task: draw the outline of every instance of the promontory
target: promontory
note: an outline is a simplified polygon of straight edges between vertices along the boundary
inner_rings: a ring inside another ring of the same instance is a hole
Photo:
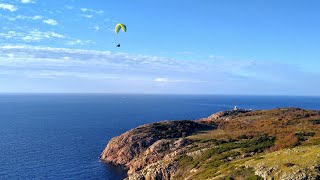
[[[201,180],[210,179],[247,179],[316,180],[320,180],[320,111],[295,108],[277,108],[270,110],[249,110],[237,109],[218,112],[206,118],[195,120],[173,121],[164,121],[140,126],[110,140],[100,157],[102,161],[125,167],[128,171],[128,180],[142,180],[197,179]]]

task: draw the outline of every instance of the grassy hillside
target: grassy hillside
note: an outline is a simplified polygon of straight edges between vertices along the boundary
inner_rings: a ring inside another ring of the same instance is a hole
[[[320,112],[295,108],[279,108],[279,109],[255,111],[243,113],[234,112],[226,116],[215,119],[202,119],[203,122],[218,125],[217,129],[186,137],[194,142],[186,148],[187,153],[175,158],[179,163],[179,170],[174,178],[179,179],[260,179],[263,177],[273,177],[277,178],[291,175],[293,177],[299,176],[316,177],[318,165],[320,165],[320,150],[319,146],[320,142]]]

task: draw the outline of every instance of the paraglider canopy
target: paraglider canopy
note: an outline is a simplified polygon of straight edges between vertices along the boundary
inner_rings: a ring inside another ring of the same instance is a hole
[[[115,33],[118,34],[120,30],[120,29],[124,32],[126,32],[127,29],[125,25],[120,23],[118,23],[115,27]]]
[[[118,34],[120,30],[120,29],[124,32],[126,32],[127,29],[125,25],[121,23],[118,23],[115,27],[116,39],[117,43],[116,47],[120,47],[120,43],[118,41]]]

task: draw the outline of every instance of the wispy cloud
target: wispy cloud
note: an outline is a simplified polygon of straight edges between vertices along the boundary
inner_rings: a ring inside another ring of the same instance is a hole
[[[0,37],[8,39],[14,38],[18,36],[19,35],[21,35],[15,31],[9,31],[6,33],[0,33]]]
[[[94,26],[93,28],[95,31],[99,31],[100,30],[100,26]]]
[[[37,16],[33,16],[32,19],[34,20],[43,19],[43,17],[39,15],[35,15]]]
[[[26,46],[7,46],[0,47],[0,72],[6,72],[6,77],[9,73],[30,78],[42,78],[62,80],[68,78],[78,79],[81,85],[84,80],[89,84],[93,80],[98,83],[107,83],[107,85],[126,89],[133,87],[140,89],[150,88],[155,91],[160,89],[169,92],[173,91],[186,92],[205,92],[218,93],[257,94],[257,92],[277,92],[287,94],[296,94],[308,87],[313,92],[319,91],[320,87],[312,83],[313,79],[320,78],[320,74],[312,74],[302,71],[298,66],[268,61],[236,60],[224,58],[219,61],[209,61],[205,62],[193,61],[183,61],[162,57],[143,55],[137,55],[119,52],[103,51],[94,51],[73,49],[42,47]],[[49,33],[49,36],[61,36]],[[14,34],[17,32],[12,32],[8,34]],[[39,37],[43,38],[44,34]]]
[[[40,62],[44,64],[49,63],[53,66],[71,65],[73,67],[81,66],[83,69],[87,69],[95,70],[99,69],[108,72],[118,72],[115,74],[123,74],[124,68],[130,75],[133,73],[140,76],[154,72],[159,75],[165,73],[172,72],[169,74],[176,74],[182,71],[180,66],[177,62],[169,63],[171,60],[159,57],[151,56],[136,55],[132,55],[125,53],[113,53],[109,51],[94,51],[80,50],[66,49],[54,48],[42,47],[20,46],[2,46],[0,51],[2,55],[7,55],[4,57],[8,58],[8,56],[15,59],[18,63],[20,59],[24,59],[31,56],[33,58],[27,58],[29,63]],[[36,35],[34,39],[46,37],[48,34],[48,38],[56,35],[49,33],[43,34],[41,32],[40,35]],[[193,70],[189,69],[188,68],[188,72]],[[14,57],[11,56],[15,53]],[[151,78],[150,81],[154,81]],[[10,62],[15,62],[11,60]],[[172,78],[168,77],[171,79],[176,79]],[[56,62],[52,64],[52,62]]]
[[[183,55],[193,55],[195,53],[188,51],[182,51],[180,52],[176,52],[176,54]]]
[[[0,3],[0,9],[7,10],[11,12],[15,12],[18,8],[16,6],[9,4]]]
[[[11,20],[15,20],[19,19],[24,20],[40,20],[44,18],[44,17],[40,15],[30,16],[20,15],[18,15],[14,17],[11,17]]]
[[[2,18],[6,21],[7,20],[11,21],[22,20],[40,20],[45,18],[44,16],[40,15],[29,16],[23,15],[16,15],[12,16],[6,15],[1,15],[0,13],[0,18]]]
[[[87,18],[93,18],[93,15],[91,14],[83,14],[80,16]]]
[[[85,8],[83,8],[79,9],[83,12],[93,13],[96,14],[101,14],[105,12],[101,10],[97,10]]]
[[[215,55],[209,55],[209,59],[223,59],[224,57],[225,56]]]
[[[63,38],[66,36],[50,31],[44,32],[36,30],[32,30],[34,31],[30,31],[28,35],[27,35],[22,38],[23,40],[28,42],[33,41],[39,41],[44,39],[57,38]]]
[[[69,5],[66,5],[65,8],[69,10],[75,9],[74,8],[74,7]]]
[[[52,1],[52,7],[51,2],[41,3],[37,3],[40,1],[34,0],[0,0],[0,11],[7,11],[9,12],[0,13],[0,20],[1,24],[0,29],[0,36],[6,39],[6,41],[1,41],[0,44],[19,44],[24,43],[32,45],[34,41],[37,45],[44,45],[49,43],[45,41],[50,39],[50,43],[54,43],[59,47],[67,47],[71,46],[80,47],[84,47],[90,45],[92,45],[101,40],[95,36],[90,36],[93,32],[91,31],[106,31],[109,27],[113,26],[111,22],[103,21],[107,18],[103,11],[98,9],[83,8],[77,7],[77,4],[73,2],[69,2],[66,6],[54,6]],[[79,25],[80,28],[84,29],[83,33],[79,33],[73,34],[65,29],[72,29],[76,32],[75,25]],[[48,34],[48,31],[62,35],[57,37],[53,34]],[[37,34],[34,30],[40,31]],[[67,16],[63,16],[63,14],[67,14]]]
[[[6,33],[0,33],[0,37],[8,39],[12,39],[21,40],[28,42],[35,41],[39,41],[44,39],[57,38],[65,38],[65,36],[57,33],[56,32],[48,31],[43,32],[36,29],[35,29],[28,32],[21,32],[13,31],[9,31]]]
[[[42,21],[45,22],[43,23],[54,26],[59,24],[58,23],[56,20],[52,19],[47,19]]]
[[[21,3],[27,4],[30,3],[35,3],[35,1],[29,0],[21,0]]]
[[[155,78],[154,81],[160,83],[204,83],[208,81],[193,80],[191,79],[172,79],[161,77],[157,77],[159,78]]]
[[[52,41],[50,42],[55,42],[64,43],[65,45],[72,46],[76,45],[79,46],[91,44],[95,44],[95,42],[91,40],[84,40],[67,36],[67,35],[52,31],[41,31],[38,29],[32,29],[29,31],[12,31],[12,30],[5,32],[0,33],[0,38],[3,38],[7,40],[14,40],[17,42],[24,42],[30,44],[28,43],[37,42],[44,42],[48,40]]]
[[[71,45],[69,46],[78,45],[83,45],[90,44],[94,44],[94,41],[88,40],[86,40],[76,39],[73,38],[69,40],[66,42],[66,45]]]
[[[92,18],[96,15],[101,15],[105,12],[103,11],[101,11],[100,9],[100,11],[92,9],[85,8],[81,8],[80,10],[83,14],[80,15],[83,17],[88,18]]]

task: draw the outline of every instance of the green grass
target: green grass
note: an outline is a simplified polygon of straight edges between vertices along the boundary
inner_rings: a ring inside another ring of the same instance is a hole
[[[252,159],[244,164],[255,169],[259,169],[263,166],[267,169],[274,167],[278,167],[270,174],[276,178],[274,179],[280,179],[281,175],[288,174],[293,174],[296,172],[306,172],[311,175],[316,173],[312,167],[320,164],[320,148],[319,144],[314,146],[301,146],[294,148],[290,149],[286,149],[278,151],[264,155],[262,159]]]
[[[302,131],[300,132],[295,133],[295,134],[300,142],[301,142],[305,141],[309,139],[309,137],[312,137],[317,133],[313,131]]]
[[[320,124],[320,119],[316,119],[314,120],[309,120],[313,123],[312,124],[316,125]]]
[[[179,167],[180,167],[188,172],[192,169],[198,169],[198,172],[193,175],[197,179],[205,179],[213,177],[217,175],[220,168],[224,167],[228,167],[231,161],[238,159],[243,154],[254,152],[262,152],[266,149],[270,147],[274,144],[275,138],[266,136],[262,136],[256,139],[234,140],[224,141],[212,139],[204,139],[196,141],[199,147],[201,143],[202,144],[211,145],[210,148],[202,152],[201,156],[191,157],[184,155],[180,156],[175,159],[179,162]],[[247,177],[254,178],[254,176],[248,176],[244,176]]]
[[[254,174],[254,169],[252,168],[245,168],[244,166],[240,166],[242,167],[235,168],[229,175],[224,178],[226,179],[235,180],[239,179],[252,180],[262,180],[263,178]]]

